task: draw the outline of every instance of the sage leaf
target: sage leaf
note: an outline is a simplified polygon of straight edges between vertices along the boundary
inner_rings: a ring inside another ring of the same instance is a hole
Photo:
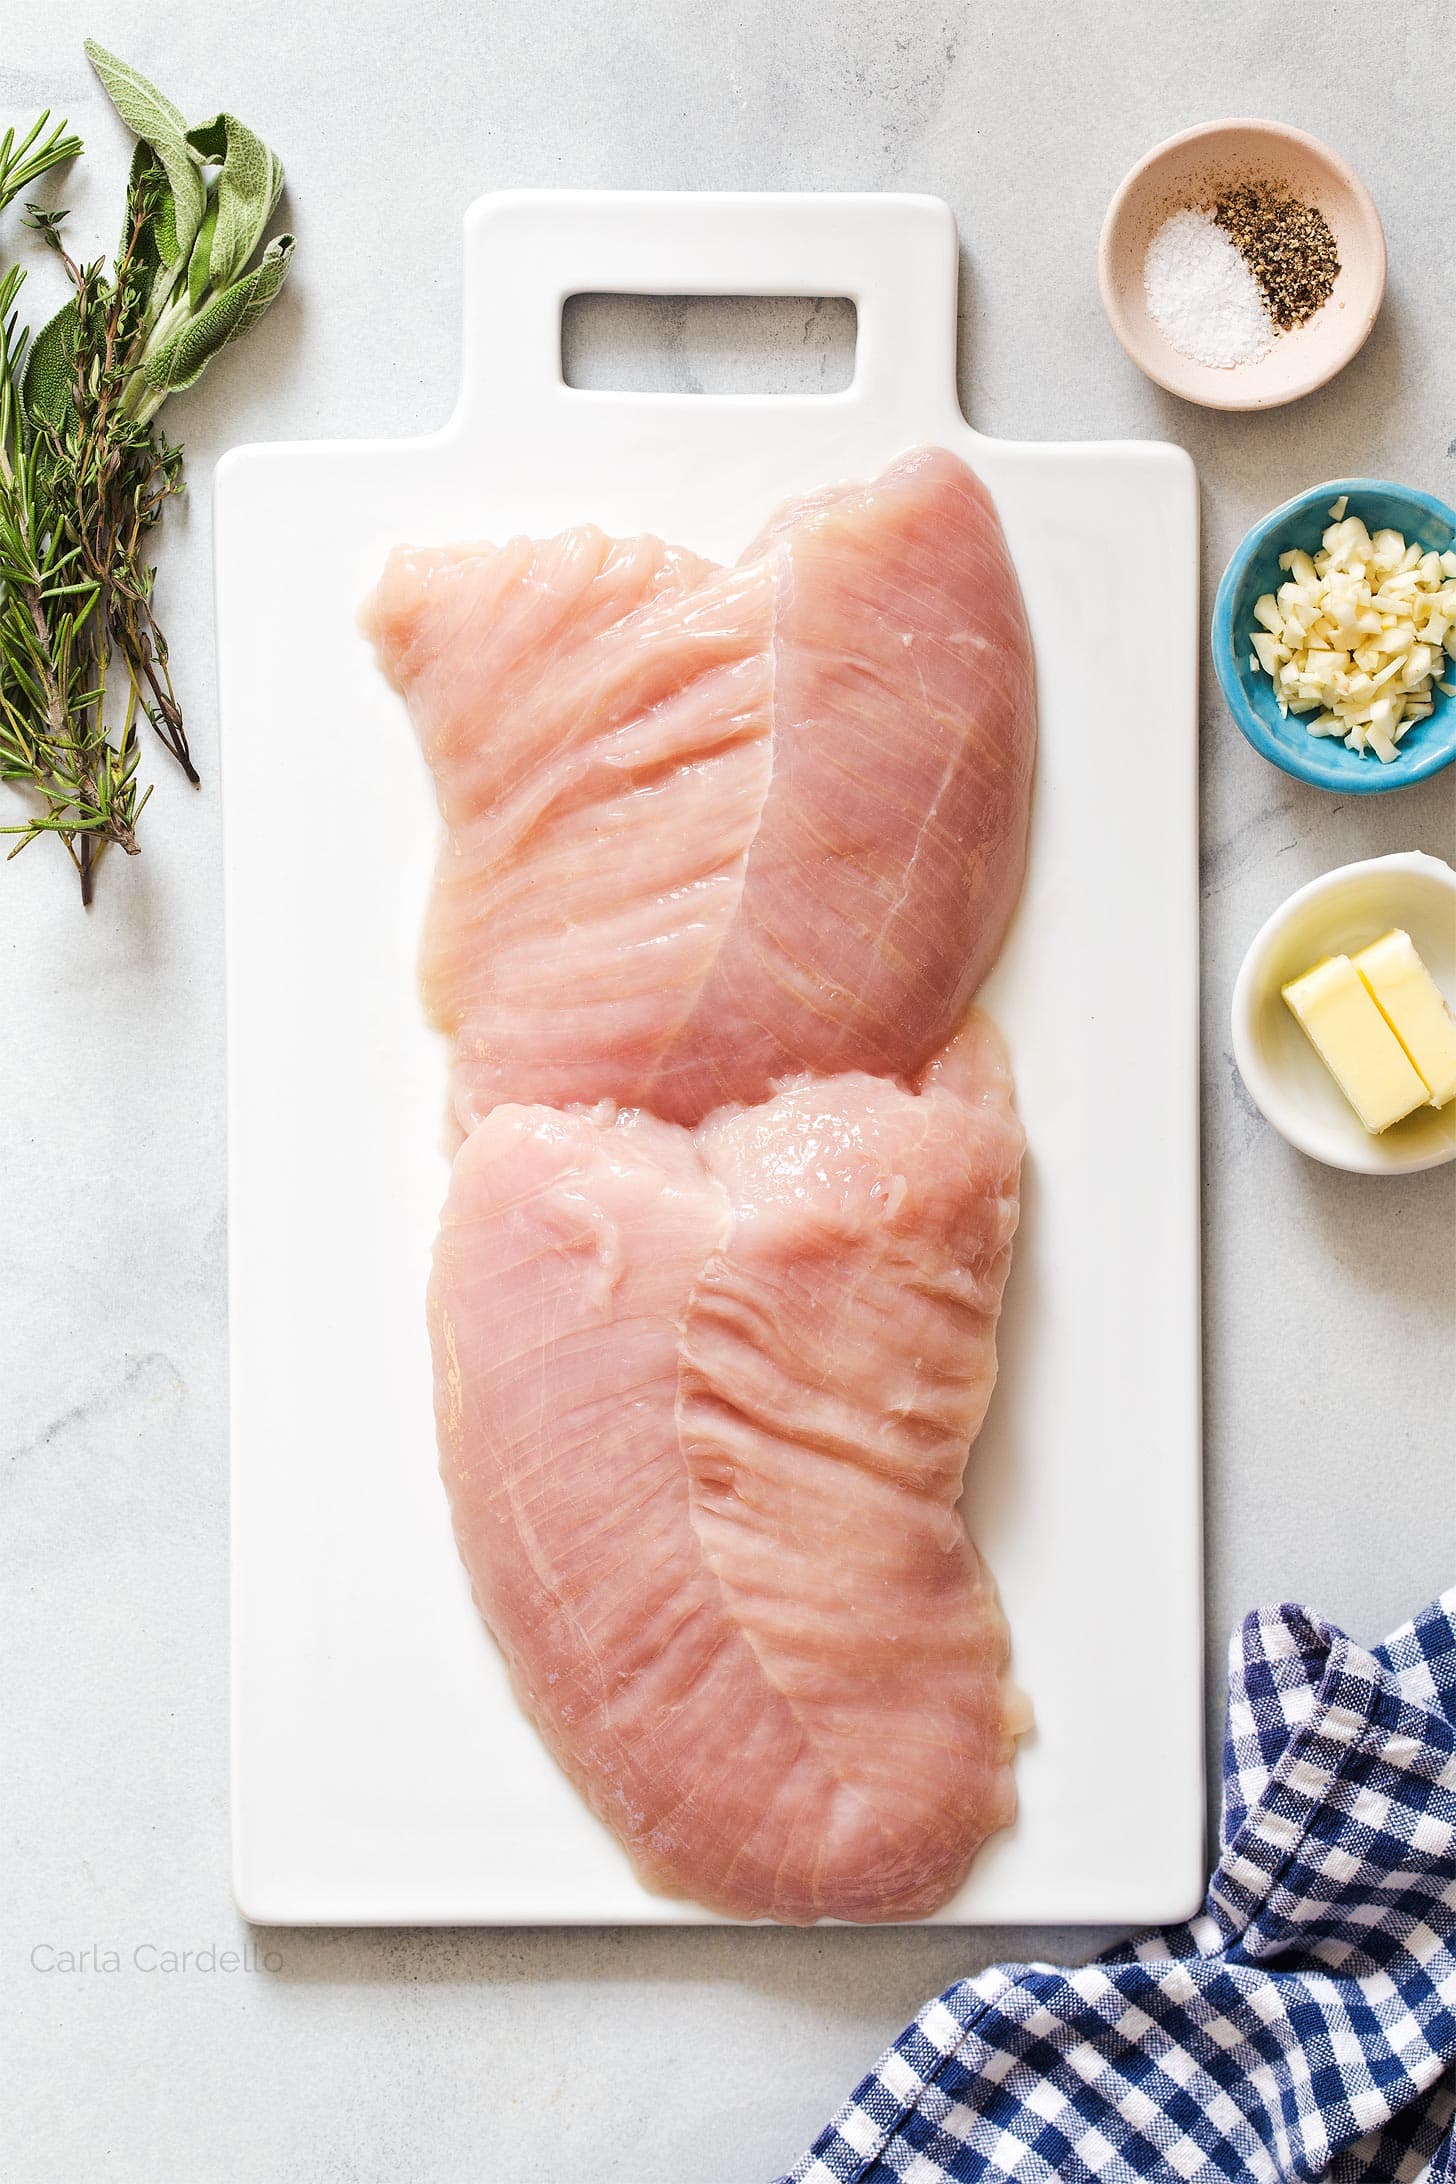
[[[22,385],[22,397],[26,414],[32,424],[60,430],[71,402],[79,337],[79,314],[74,300],[67,302],[33,338],[28,351]]]
[[[283,286],[295,241],[287,235],[273,239],[254,270],[217,294],[171,338],[148,354],[144,368],[145,383],[157,394],[167,394],[191,386],[220,351],[255,324]]]
[[[206,188],[188,142],[185,118],[141,73],[90,39],[85,44],[85,51],[123,123],[154,151],[166,175],[172,198],[171,236],[158,232],[164,263],[173,264],[188,254],[206,212]]]
[[[200,282],[189,267],[189,287],[194,307],[208,284],[220,291],[240,276],[261,239],[281,193],[283,174],[281,165],[264,142],[232,115],[223,113],[189,132],[188,143],[195,155],[219,168],[208,202],[213,222]]]
[[[188,265],[188,305],[194,314],[200,309],[208,292],[213,263],[213,246],[219,218],[219,200],[215,190],[209,193],[207,209],[193,246]]]

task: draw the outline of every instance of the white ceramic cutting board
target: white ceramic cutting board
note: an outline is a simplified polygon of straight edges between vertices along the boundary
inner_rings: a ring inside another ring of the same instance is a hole
[[[354,617],[393,543],[548,533],[583,519],[733,558],[784,496],[877,470],[911,444],[943,443],[980,470],[996,497],[1028,601],[1041,679],[1041,741],[1029,883],[985,998],[1008,1034],[1029,1143],[1022,1225],[1003,1320],[1001,1383],[971,1467],[967,1516],[1000,1582],[1037,1727],[1020,1758],[1021,1818],[985,1851],[942,1921],[1143,1921],[1188,1913],[1202,1880],[1196,925],[1196,485],[1188,458],[1170,446],[998,444],[967,428],[955,396],[957,236],[948,207],[925,197],[529,193],[486,198],[468,212],[463,381],[459,409],[443,432],[404,442],[248,447],[219,468],[216,528],[226,860],[231,1179],[234,1829],[237,1898],[256,1921],[348,1923],[685,1922],[708,1915],[647,1893],[520,1717],[458,1567],[436,1470],[422,1289],[441,1194],[442,1051],[420,1016],[413,965],[436,833],[430,789],[401,704],[378,675]],[[561,379],[562,301],[575,292],[849,296],[859,313],[853,385],[820,399],[573,391]]]

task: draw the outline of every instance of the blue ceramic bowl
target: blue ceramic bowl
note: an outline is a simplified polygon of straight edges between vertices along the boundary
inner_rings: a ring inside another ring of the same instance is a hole
[[[1212,627],[1213,662],[1225,699],[1244,737],[1267,759],[1295,778],[1344,794],[1377,793],[1402,788],[1435,774],[1456,759],[1456,701],[1433,689],[1434,711],[1405,734],[1395,761],[1385,765],[1372,753],[1351,752],[1337,737],[1313,737],[1299,717],[1280,718],[1271,678],[1250,664],[1255,601],[1287,580],[1278,556],[1295,547],[1315,554],[1332,519],[1328,509],[1342,494],[1349,499],[1347,513],[1359,515],[1371,532],[1390,527],[1427,550],[1445,551],[1456,544],[1456,512],[1429,494],[1386,481],[1353,477],[1322,484],[1278,507],[1246,535],[1225,570],[1216,595]],[[1456,681],[1455,662],[1443,680]]]

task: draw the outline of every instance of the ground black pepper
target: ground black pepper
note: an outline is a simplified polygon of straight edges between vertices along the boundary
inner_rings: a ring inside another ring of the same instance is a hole
[[[1256,179],[1223,189],[1210,208],[1213,219],[1236,244],[1255,277],[1272,320],[1281,332],[1303,324],[1329,297],[1341,267],[1332,231],[1321,212]]]

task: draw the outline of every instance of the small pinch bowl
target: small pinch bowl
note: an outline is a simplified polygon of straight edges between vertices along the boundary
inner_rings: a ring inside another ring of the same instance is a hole
[[[1456,1099],[1441,1109],[1423,1108],[1377,1137],[1367,1133],[1281,996],[1283,985],[1331,954],[1356,952],[1394,927],[1405,928],[1448,1001],[1456,995],[1456,871],[1440,859],[1420,852],[1404,852],[1338,867],[1298,890],[1276,910],[1252,940],[1235,983],[1231,1021],[1234,1056],[1244,1083],[1265,1118],[1294,1148],[1327,1165],[1356,1173],[1392,1175],[1434,1168],[1456,1159]]]
[[[1319,485],[1281,505],[1248,532],[1228,562],[1215,597],[1211,635],[1213,663],[1226,703],[1245,738],[1260,754],[1289,775],[1323,789],[1357,795],[1381,793],[1410,786],[1442,770],[1456,759],[1456,701],[1433,687],[1433,713],[1406,732],[1395,760],[1385,765],[1374,754],[1350,751],[1338,737],[1312,737],[1300,717],[1280,717],[1271,678],[1250,663],[1255,601],[1285,581],[1278,556],[1295,547],[1314,555],[1330,522],[1329,507],[1343,495],[1371,531],[1391,527],[1427,550],[1446,551],[1456,544],[1456,511],[1431,495],[1387,481],[1351,477]],[[1449,662],[1443,680],[1456,682],[1456,662]]]
[[[1294,401],[1328,381],[1357,353],[1371,329],[1383,298],[1386,273],[1385,239],[1376,206],[1354,170],[1332,149],[1300,130],[1264,119],[1214,121],[1182,132],[1155,147],[1130,172],[1110,202],[1099,243],[1099,283],[1106,316],[1127,355],[1148,377],[1180,398],[1221,410],[1258,410]],[[1148,309],[1142,272],[1148,244],[1165,219],[1182,208],[1199,206],[1221,185],[1249,178],[1267,180],[1322,212],[1334,236],[1341,267],[1329,300],[1302,325],[1280,335],[1258,361],[1226,368],[1209,367],[1185,356],[1167,339]]]

